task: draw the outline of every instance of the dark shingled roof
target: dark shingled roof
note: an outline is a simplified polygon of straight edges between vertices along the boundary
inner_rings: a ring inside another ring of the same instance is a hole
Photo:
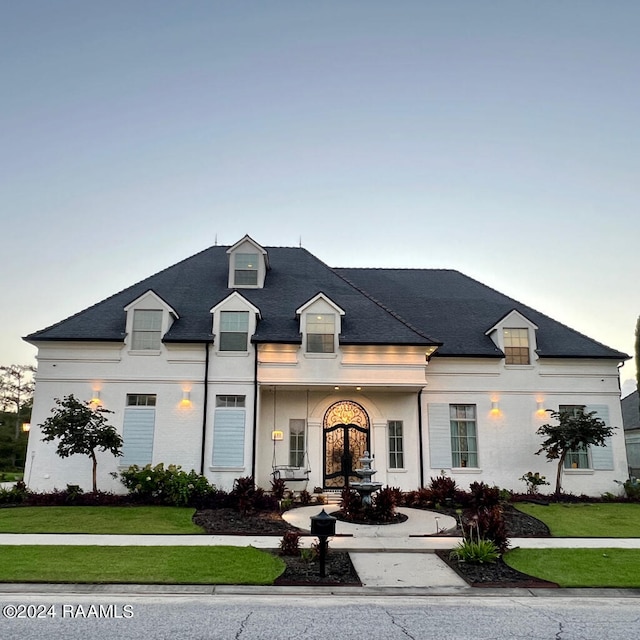
[[[624,430],[629,430],[640,429],[640,402],[638,393],[638,389],[621,400],[621,405],[623,420],[623,426]]]
[[[501,353],[484,333],[511,310],[516,309],[540,328],[537,334],[540,357],[577,357],[627,359],[627,355],[604,346],[456,271],[444,270],[358,269],[331,269],[304,248],[267,247],[270,266],[263,289],[237,289],[239,293],[260,310],[261,317],[253,342],[300,343],[301,337],[295,311],[319,293],[323,293],[346,312],[342,323],[341,344],[439,345],[438,355],[501,357]],[[164,342],[202,342],[211,340],[212,317],[209,310],[233,292],[228,287],[228,247],[216,246],[205,250],[140,282],[69,318],[26,337],[27,341],[124,341],[127,305],[151,289],[180,315],[164,338]]]

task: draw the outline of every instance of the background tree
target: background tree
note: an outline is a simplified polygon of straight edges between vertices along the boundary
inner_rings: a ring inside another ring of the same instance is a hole
[[[57,408],[52,409],[52,415],[40,426],[45,442],[59,439],[56,452],[62,459],[75,454],[81,454],[89,456],[92,461],[92,480],[93,492],[97,492],[97,460],[96,451],[108,451],[117,457],[122,455],[123,440],[114,427],[107,424],[106,414],[113,412],[87,402],[83,403],[78,400],[72,394],[61,399],[56,399]]]
[[[557,420],[557,424],[544,424],[536,432],[545,438],[540,449],[536,452],[536,456],[545,451],[547,460],[558,460],[555,493],[557,497],[561,492],[561,482],[565,458],[570,451],[591,446],[603,446],[607,438],[612,435],[615,428],[607,426],[602,420],[596,417],[596,412],[582,412],[574,413],[570,411],[550,411],[551,417]]]
[[[24,408],[31,405],[33,397],[34,385],[33,375],[36,370],[35,367],[28,365],[12,365],[0,366],[0,405],[3,411],[8,411],[15,412],[15,436],[16,440],[20,436],[21,428],[21,418]]]

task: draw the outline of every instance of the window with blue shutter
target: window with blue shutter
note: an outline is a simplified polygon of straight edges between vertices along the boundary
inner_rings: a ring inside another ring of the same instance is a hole
[[[430,465],[432,469],[446,469],[452,467],[451,436],[450,413],[449,405],[442,403],[428,403],[428,422]]]
[[[155,395],[127,395],[127,406],[124,413],[123,434],[123,455],[119,460],[119,465],[124,466],[136,465],[143,466],[152,463],[153,446],[155,426]]]
[[[214,417],[212,467],[223,468],[244,468],[245,423],[246,413],[244,406],[245,400],[244,396],[217,396]]]

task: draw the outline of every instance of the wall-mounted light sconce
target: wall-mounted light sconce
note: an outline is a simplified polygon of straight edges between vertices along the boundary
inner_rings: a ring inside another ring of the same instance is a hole
[[[357,386],[356,389],[356,391],[361,391],[362,389],[362,387],[361,386]]]
[[[31,427],[30,423],[26,422],[24,423],[22,423],[22,431],[26,433],[28,433],[29,432]]]
[[[540,401],[537,401],[536,408],[537,406],[536,411],[537,415],[541,417],[545,415],[546,411],[544,407],[544,402]]]
[[[339,386],[335,386],[334,389],[335,390],[337,391],[341,389],[340,388]]]
[[[93,405],[95,407],[100,406],[102,405],[101,396],[101,391],[99,390],[93,390],[93,394],[89,404]]]
[[[283,431],[279,430],[273,430],[271,436],[273,441],[281,441],[284,439],[284,435]]]
[[[182,399],[180,403],[181,407],[187,407],[191,406],[191,404],[190,391],[183,391],[182,394]]]
[[[497,401],[492,401],[491,404],[491,414],[496,415],[500,414],[500,410],[499,405]]]

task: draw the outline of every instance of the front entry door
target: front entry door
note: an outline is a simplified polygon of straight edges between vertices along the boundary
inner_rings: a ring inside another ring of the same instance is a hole
[[[324,487],[329,489],[342,488],[359,479],[354,470],[360,468],[359,459],[364,456],[365,451],[369,451],[369,428],[353,424],[346,424],[341,423],[325,427],[324,436]]]

